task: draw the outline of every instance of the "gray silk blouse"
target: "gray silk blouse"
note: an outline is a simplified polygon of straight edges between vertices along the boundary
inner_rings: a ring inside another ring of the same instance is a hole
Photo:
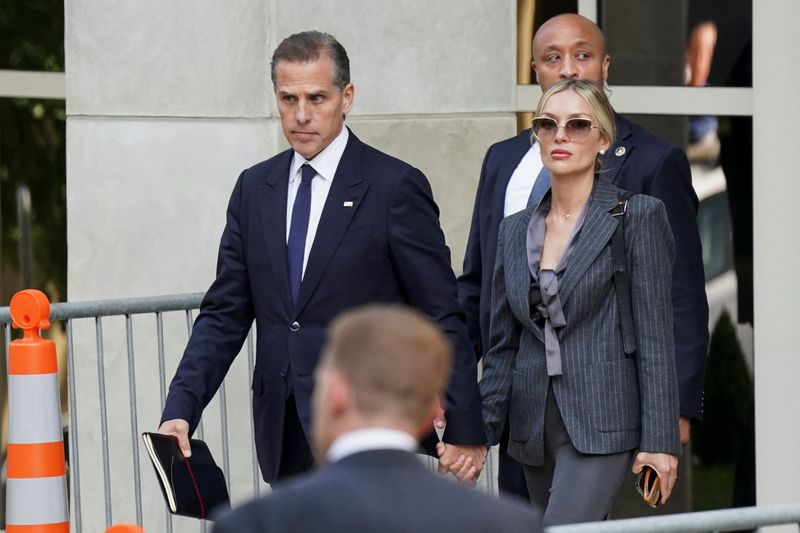
[[[562,375],[561,350],[556,330],[566,325],[559,295],[559,280],[568,266],[570,256],[579,237],[585,216],[586,207],[579,213],[569,238],[567,246],[561,257],[555,270],[549,269],[540,270],[540,263],[546,231],[546,218],[551,208],[551,194],[549,190],[534,211],[528,226],[527,237],[527,255],[531,278],[529,293],[530,309],[533,321],[539,324],[543,323],[546,357],[546,364],[549,376]]]

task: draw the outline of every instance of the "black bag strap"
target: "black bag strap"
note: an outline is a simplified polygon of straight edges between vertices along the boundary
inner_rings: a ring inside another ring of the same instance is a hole
[[[611,249],[614,272],[614,280],[618,303],[623,341],[623,347],[626,355],[631,356],[636,352],[634,326],[629,281],[627,272],[624,236],[624,222],[628,201],[633,194],[628,191],[623,191],[616,206],[610,211],[611,215],[619,218],[619,223],[612,236]]]

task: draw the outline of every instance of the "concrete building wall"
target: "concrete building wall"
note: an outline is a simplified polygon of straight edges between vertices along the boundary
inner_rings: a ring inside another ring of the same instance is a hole
[[[213,279],[217,248],[228,198],[239,171],[285,148],[271,90],[268,59],[280,39],[302,29],[317,29],[334,34],[348,50],[356,91],[355,108],[347,122],[359,138],[422,169],[431,181],[456,269],[460,269],[482,157],[490,144],[515,133],[515,1],[465,2],[459,0],[384,2],[355,0],[288,2],[273,0],[142,0],[110,4],[101,0],[67,0],[65,37],[67,82],[68,296],[70,301],[204,291]],[[75,339],[78,398],[83,530],[100,531],[105,524],[102,469],[95,466],[101,453],[100,423],[91,415],[99,410],[95,324],[76,324]],[[110,323],[103,330],[107,396],[110,410],[109,435],[112,486],[126,487],[134,473],[128,400],[124,323]],[[251,495],[247,401],[247,364],[240,359],[232,371],[236,391],[227,395],[233,449],[247,451],[231,461],[232,497],[237,501]],[[152,324],[134,320],[139,431],[156,429],[160,412]],[[145,530],[164,530],[161,498],[144,455],[140,454]],[[185,344],[186,327],[179,316],[166,324],[168,380]],[[110,507],[112,522],[136,521],[131,489],[113,492]],[[207,409],[206,437],[215,453],[219,453],[217,406]],[[175,520],[176,531],[197,529],[191,521]]]
[[[753,132],[754,180],[753,185],[754,227],[754,301],[756,460],[756,492],[758,505],[800,502],[800,488],[794,481],[800,473],[800,400],[795,392],[800,381],[800,330],[797,325],[800,314],[800,285],[797,278],[800,271],[800,248],[791,219],[796,210],[800,189],[797,178],[797,136],[793,125],[800,121],[800,105],[796,89],[800,80],[797,70],[785,66],[797,64],[800,57],[795,38],[797,22],[800,18],[800,3],[793,0],[770,0],[753,4]],[[792,532],[797,530],[797,524],[761,529],[776,532]]]

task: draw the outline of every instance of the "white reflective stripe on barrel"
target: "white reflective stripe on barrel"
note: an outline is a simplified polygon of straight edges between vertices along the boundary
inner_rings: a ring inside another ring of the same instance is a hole
[[[35,374],[33,375],[9,375],[9,443],[21,444],[62,441],[62,433],[58,381],[58,374]]]
[[[62,476],[52,477],[21,479],[8,478],[6,486],[6,525],[29,525],[59,523],[68,521],[68,507],[66,499],[66,477]]]

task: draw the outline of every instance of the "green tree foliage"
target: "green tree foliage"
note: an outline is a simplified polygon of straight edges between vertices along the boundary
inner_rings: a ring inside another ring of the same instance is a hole
[[[723,311],[712,334],[706,372],[704,410],[704,421],[693,431],[692,440],[693,451],[704,464],[732,463],[737,455],[740,438],[753,397],[753,389],[742,351],[737,339],[734,325],[728,313]]]
[[[50,71],[64,72],[64,0],[5,0],[0,3],[0,69]]]
[[[49,292],[51,298],[64,299],[66,295],[66,229],[65,102],[16,98],[0,98],[0,209],[2,213],[2,228],[0,245],[2,252],[2,302],[6,302],[19,287],[18,241],[20,232],[17,226],[16,191],[19,184],[27,185],[31,192],[32,208],[34,266],[33,285]],[[0,2],[0,69],[50,71],[64,71],[64,0],[10,0]]]

